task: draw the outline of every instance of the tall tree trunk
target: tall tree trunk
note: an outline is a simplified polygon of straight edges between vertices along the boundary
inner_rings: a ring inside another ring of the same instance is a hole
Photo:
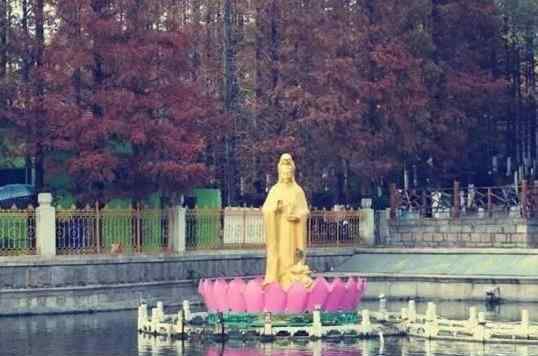
[[[516,167],[520,165],[522,161],[523,153],[523,144],[521,124],[522,124],[520,115],[521,113],[520,109],[521,107],[520,84],[520,62],[519,49],[516,43],[513,47],[513,62],[512,73],[513,97],[514,101],[513,103],[514,107],[513,114],[514,112],[515,130],[516,152]]]
[[[25,88],[29,88],[30,77],[30,73],[32,65],[32,55],[30,49],[32,47],[26,47],[22,54],[22,81]],[[21,7],[22,14],[21,21],[21,25],[25,40],[28,41],[31,37],[28,25],[28,19],[29,13],[28,0],[22,0]],[[25,184],[32,184],[33,174],[34,171],[32,163],[32,153],[27,151],[25,159]],[[34,136],[33,131],[35,130],[35,126],[31,121],[27,120],[25,129],[27,140],[33,140]],[[26,99],[25,107],[28,108],[30,103]],[[26,142],[27,146],[31,146],[31,142]]]
[[[0,80],[5,79],[7,73],[8,55],[7,47],[8,31],[8,5],[7,0],[0,0]],[[2,98],[2,103],[0,103],[0,109],[4,103],[4,98]]]
[[[104,80],[104,65],[102,56],[97,49],[99,44],[94,42],[93,59],[93,88],[94,100],[96,95],[100,89]],[[104,0],[92,0],[92,8],[97,18],[103,16],[106,4]],[[140,0],[137,0],[135,5],[133,7],[132,21],[133,29],[137,29],[140,24],[138,20],[140,15],[139,11],[142,5]],[[92,106],[92,111],[95,118],[100,118],[104,115],[103,108],[98,103],[94,102]]]
[[[238,172],[235,154],[237,143],[237,118],[238,92],[236,66],[236,46],[234,42],[234,33],[232,7],[232,0],[224,0],[223,7],[224,53],[223,61],[224,71],[224,106],[225,112],[231,115],[233,123],[232,126],[232,132],[226,137],[225,148],[227,167],[227,180],[226,185],[227,189],[226,198],[228,205],[235,201],[236,181],[236,173]]]
[[[199,76],[200,67],[201,63],[199,47],[200,37],[200,23],[201,19],[200,4],[200,0],[192,0],[192,6],[193,20],[192,18],[193,26],[193,47],[192,64],[193,68],[192,72],[193,78],[196,81]]]
[[[272,0],[271,7],[271,76],[272,80],[271,85],[272,92],[276,87],[278,83],[279,77],[280,38],[280,31],[279,27],[280,19],[280,8],[278,0]]]
[[[506,155],[512,159],[513,164],[515,164],[516,152],[516,128],[514,114],[515,111],[514,100],[512,69],[513,65],[513,57],[512,55],[513,49],[510,43],[510,26],[508,18],[504,18],[504,25],[503,29],[505,50],[505,70],[507,82],[511,83],[510,94],[512,96],[512,100],[507,104],[506,121]]]
[[[35,0],[34,8],[35,18],[36,46],[36,51],[35,60],[36,70],[38,73],[43,65],[43,55],[45,42],[44,19],[44,0]],[[38,192],[44,188],[44,156],[45,154],[43,145],[38,143],[35,156],[35,187]],[[42,79],[37,76],[35,85],[37,93],[37,104],[38,106],[36,112],[37,118],[36,123],[41,122],[44,112],[44,105],[43,101],[44,91],[44,84]]]
[[[536,55],[534,47],[534,38],[531,36],[527,36],[527,50],[528,70],[528,74],[527,74],[529,91],[528,95],[529,99],[528,108],[528,118],[530,126],[530,152],[532,163],[536,160],[537,155],[536,150],[536,136],[537,134],[536,129],[537,129],[536,120],[537,119],[536,112]]]
[[[254,131],[257,129],[257,115],[259,115],[261,107],[265,105],[264,98],[263,71],[264,67],[264,54],[265,39],[264,22],[264,0],[256,0],[256,10],[255,20],[256,24],[255,37],[255,84],[256,112],[253,118]]]

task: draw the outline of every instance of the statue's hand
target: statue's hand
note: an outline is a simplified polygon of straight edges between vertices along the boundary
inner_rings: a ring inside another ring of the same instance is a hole
[[[282,212],[284,208],[284,205],[282,201],[280,200],[278,200],[277,203],[275,210],[276,213],[278,214]]]
[[[288,221],[291,222],[297,222],[299,221],[299,217],[298,217],[294,215],[288,215],[287,218]]]

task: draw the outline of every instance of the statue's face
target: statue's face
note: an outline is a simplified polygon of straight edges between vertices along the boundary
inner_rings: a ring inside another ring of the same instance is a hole
[[[295,166],[292,158],[290,154],[283,154],[280,159],[278,167],[279,177],[279,181],[286,183],[290,183],[293,181],[294,177]]]

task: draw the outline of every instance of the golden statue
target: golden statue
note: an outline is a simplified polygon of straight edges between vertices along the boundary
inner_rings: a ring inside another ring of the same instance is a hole
[[[277,281],[285,290],[294,282],[301,282],[307,287],[311,286],[310,270],[304,262],[307,232],[307,220],[309,211],[304,191],[295,181],[295,165],[291,155],[286,153],[281,156],[278,165],[278,182],[271,189],[262,208],[265,231],[267,258],[264,285]]]

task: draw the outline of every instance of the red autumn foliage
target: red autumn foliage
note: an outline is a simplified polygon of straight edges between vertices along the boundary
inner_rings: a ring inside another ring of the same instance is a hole
[[[47,123],[51,132],[51,149],[65,153],[67,172],[73,178],[75,191],[86,197],[105,199],[117,195],[143,196],[153,191],[179,191],[206,180],[209,172],[200,157],[206,146],[208,136],[223,127],[215,112],[213,101],[202,93],[199,83],[192,78],[189,54],[192,45],[188,36],[182,32],[165,30],[152,23],[146,7],[140,7],[140,1],[62,0],[57,3],[57,17],[61,19],[46,51],[43,76],[49,89],[45,97]]]

